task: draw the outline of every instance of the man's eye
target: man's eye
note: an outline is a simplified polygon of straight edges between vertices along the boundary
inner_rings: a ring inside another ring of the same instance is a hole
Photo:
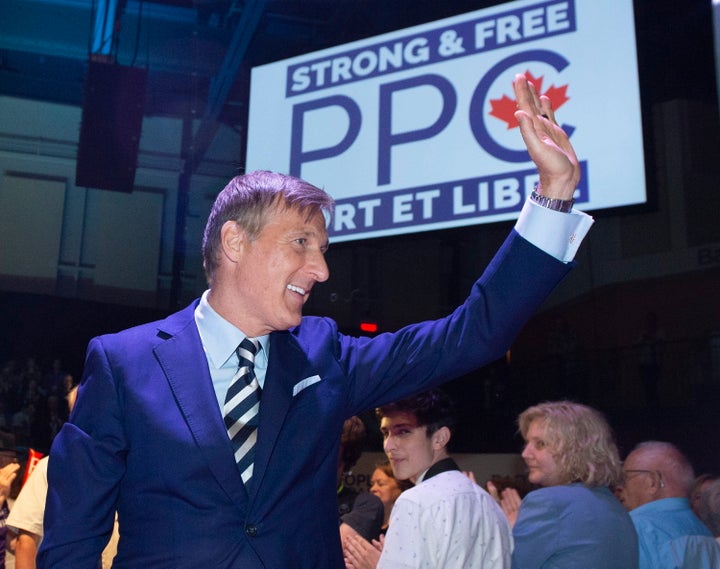
[[[304,245],[307,243],[307,239],[305,238],[299,238],[294,241],[300,245]]]
[[[534,445],[536,449],[541,450],[546,446],[544,441],[536,441]]]

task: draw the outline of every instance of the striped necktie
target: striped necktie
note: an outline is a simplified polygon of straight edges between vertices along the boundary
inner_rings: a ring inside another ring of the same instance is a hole
[[[260,387],[254,371],[254,358],[260,346],[257,339],[245,338],[236,350],[239,362],[237,371],[230,383],[223,408],[224,420],[234,451],[236,461],[244,483],[248,482],[252,476],[253,471],[254,449],[257,437],[257,430],[259,418]]]

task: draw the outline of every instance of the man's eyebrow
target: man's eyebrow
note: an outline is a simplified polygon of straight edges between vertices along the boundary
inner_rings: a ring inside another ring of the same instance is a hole
[[[407,423],[400,423],[387,427],[383,427],[382,426],[381,431],[385,431],[396,430],[402,428],[406,428],[413,429],[418,427],[419,425],[406,422]]]

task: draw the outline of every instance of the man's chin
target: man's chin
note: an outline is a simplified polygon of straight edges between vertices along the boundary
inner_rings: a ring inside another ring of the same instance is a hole
[[[302,320],[302,312],[300,312],[288,318],[288,322],[287,329],[300,325],[300,324]]]

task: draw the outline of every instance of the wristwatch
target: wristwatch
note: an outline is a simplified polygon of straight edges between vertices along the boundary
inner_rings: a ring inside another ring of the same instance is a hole
[[[556,198],[551,198],[538,194],[536,190],[533,190],[530,196],[531,200],[541,206],[559,212],[568,213],[572,210],[574,199],[567,200],[563,200]]]

